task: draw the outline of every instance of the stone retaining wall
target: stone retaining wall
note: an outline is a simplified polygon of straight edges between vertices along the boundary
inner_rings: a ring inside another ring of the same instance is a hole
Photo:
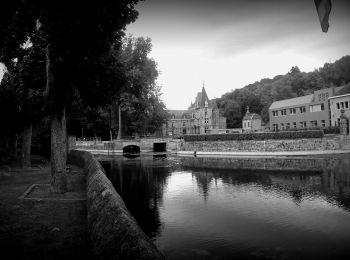
[[[195,141],[187,142],[183,142],[180,149],[184,151],[197,151],[216,152],[214,151],[227,152],[249,151],[254,152],[271,152],[294,151],[304,151],[327,150],[335,150],[344,149],[344,141],[341,140],[341,137],[325,137],[323,138],[304,139],[288,140],[279,140],[251,141],[203,141],[199,142]]]
[[[87,177],[87,199],[88,221],[89,230],[96,255],[101,259],[165,259],[152,242],[139,227],[136,221],[127,209],[123,201],[106,176],[102,167],[92,154],[83,151],[71,150],[69,156],[70,162],[84,168],[84,171]]]
[[[283,158],[280,159],[276,158],[228,158],[198,157],[194,157],[188,158],[184,157],[181,161],[183,166],[190,169],[219,169],[240,170],[245,169],[250,170],[287,171],[316,171],[321,172],[325,169],[331,169],[338,163],[336,159],[328,158],[317,159],[313,158],[291,158],[293,159]]]

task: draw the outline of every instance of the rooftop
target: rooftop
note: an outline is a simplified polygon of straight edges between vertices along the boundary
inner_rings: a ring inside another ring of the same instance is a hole
[[[186,119],[190,119],[191,117],[191,112],[188,110],[169,110],[170,116],[171,114],[171,119],[181,119],[185,118]]]
[[[286,107],[290,107],[294,106],[307,104],[312,102],[314,96],[313,94],[309,94],[311,95],[304,96],[288,99],[277,101],[273,102],[271,105],[269,109],[274,109]]]
[[[277,109],[291,107],[308,104],[314,101],[314,94],[310,94],[310,95],[303,96],[294,98],[277,101],[273,102],[270,107],[269,109]],[[349,84],[334,88],[334,89],[333,95],[330,96],[335,96],[344,95],[350,93],[350,82]],[[314,92],[314,93],[319,92],[327,92],[332,93],[332,88],[324,88],[326,89],[321,89]]]

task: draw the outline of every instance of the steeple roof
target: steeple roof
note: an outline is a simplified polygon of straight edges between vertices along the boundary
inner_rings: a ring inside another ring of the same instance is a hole
[[[204,107],[206,102],[208,103],[208,106],[210,102],[208,96],[204,87],[204,82],[203,84],[202,91],[197,93],[196,102],[195,100],[195,105],[198,107]]]

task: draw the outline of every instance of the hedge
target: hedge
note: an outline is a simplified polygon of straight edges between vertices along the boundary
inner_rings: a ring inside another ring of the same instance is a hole
[[[330,126],[328,127],[314,127],[304,128],[303,130],[299,129],[292,128],[287,130],[280,130],[280,132],[289,131],[304,131],[317,130],[321,130],[325,133],[323,134],[339,134],[340,132],[340,127],[338,126]]]
[[[324,134],[323,130],[310,130],[306,131],[295,131],[273,132],[251,133],[233,134],[235,133],[229,134],[204,134],[188,135],[184,135],[184,141],[190,142],[191,141],[224,141],[233,140],[237,141],[252,140],[256,140],[279,139],[293,139],[316,138],[323,138]]]

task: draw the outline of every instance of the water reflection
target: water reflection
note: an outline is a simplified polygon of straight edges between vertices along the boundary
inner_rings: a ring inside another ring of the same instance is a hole
[[[232,257],[248,259],[307,259],[316,257],[320,259],[350,258],[347,246],[350,240],[350,159],[249,159],[219,158],[184,158],[161,156],[143,156],[140,158],[130,159],[118,157],[103,163],[106,173],[124,200],[127,206],[142,228],[156,243],[169,259],[231,259]]]
[[[131,159],[127,159],[119,157],[114,157],[113,160],[101,162],[104,168],[108,177],[111,181],[116,189],[123,199],[128,208],[146,234],[154,238],[160,231],[161,224],[159,214],[159,207],[162,203],[163,195],[163,191],[166,186],[167,177],[171,174],[169,169],[162,167],[162,163],[158,164],[149,160],[140,160],[140,158]]]

